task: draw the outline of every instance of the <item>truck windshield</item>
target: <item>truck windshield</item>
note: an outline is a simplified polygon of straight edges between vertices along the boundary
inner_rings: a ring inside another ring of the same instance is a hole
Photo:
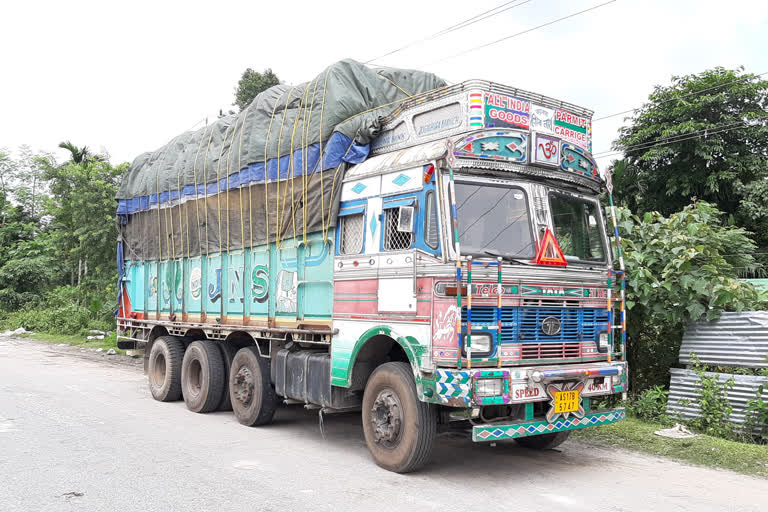
[[[525,192],[519,187],[461,182],[456,182],[455,187],[458,222],[459,239],[462,253],[479,257],[530,258],[534,257],[534,247]]]
[[[562,251],[568,260],[591,262],[605,262],[605,251],[601,232],[598,220],[600,216],[597,202],[554,192],[550,196],[550,204],[553,220],[554,234]]]

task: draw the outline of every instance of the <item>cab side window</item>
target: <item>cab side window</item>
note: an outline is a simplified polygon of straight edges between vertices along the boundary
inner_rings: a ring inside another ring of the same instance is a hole
[[[384,224],[383,247],[384,251],[393,251],[410,249],[413,243],[413,232],[398,231],[398,226],[400,222],[400,210],[397,206],[384,209]]]
[[[364,245],[364,223],[365,213],[358,213],[356,214],[346,215],[339,218],[340,226],[339,254],[344,255],[350,255],[362,253]]]
[[[428,191],[425,198],[424,223],[424,241],[427,246],[433,249],[438,249],[439,241],[439,231],[437,213],[437,206],[434,191]]]

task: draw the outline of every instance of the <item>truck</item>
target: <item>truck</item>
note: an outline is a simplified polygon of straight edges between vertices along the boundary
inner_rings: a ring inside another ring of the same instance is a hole
[[[231,410],[241,425],[256,426],[270,423],[278,405],[296,404],[325,413],[360,411],[366,445],[378,466],[402,474],[427,465],[439,431],[464,431],[475,442],[515,441],[528,449],[548,449],[563,443],[572,430],[617,422],[626,416],[615,397],[627,392],[625,277],[608,173],[602,176],[592,155],[591,110],[536,93],[483,80],[448,85],[434,75],[394,69],[375,70],[351,61],[340,61],[305,85],[275,87],[259,95],[244,112],[177,138],[160,150],[137,157],[126,175],[118,197],[119,347],[144,350],[144,366],[152,396],[159,401],[183,400],[192,412]],[[607,190],[611,207],[603,208],[599,195]]]

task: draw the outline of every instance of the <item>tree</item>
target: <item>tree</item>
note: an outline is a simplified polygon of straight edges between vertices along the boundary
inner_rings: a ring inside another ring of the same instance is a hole
[[[18,148],[19,158],[11,161],[9,165],[10,171],[5,185],[8,189],[9,198],[19,205],[34,218],[38,218],[43,214],[48,197],[47,184],[43,177],[45,169],[53,160],[52,156],[46,153],[34,153],[29,146],[23,145]]]
[[[84,278],[96,289],[103,288],[116,279],[115,257],[117,232],[114,219],[115,205],[114,197],[119,186],[120,178],[128,164],[115,167],[108,162],[97,159],[86,159],[78,163],[70,162],[60,166],[48,166],[44,177],[49,181],[53,199],[49,211],[52,217],[49,230],[56,248],[62,259],[71,283],[80,285]]]
[[[80,164],[90,160],[104,161],[104,159],[101,155],[93,154],[87,146],[77,147],[69,141],[60,142],[57,147],[68,150],[71,154],[70,162],[77,164]]]
[[[16,165],[9,152],[4,148],[0,148],[0,194],[5,200],[7,197],[9,185],[10,187],[10,181],[14,178]]]
[[[259,73],[248,67],[242,75],[235,90],[235,100],[233,105],[237,105],[240,110],[244,110],[258,94],[267,89],[280,83],[280,79],[274,74],[270,68],[265,69],[263,72]]]
[[[624,151],[625,159],[614,166],[617,176],[614,182],[619,200],[635,209],[636,213],[658,211],[665,215],[681,210],[693,199],[701,199],[715,204],[735,222],[760,236],[758,241],[761,246],[768,246],[768,210],[765,181],[768,177],[768,82],[753,74],[743,73],[743,67],[732,71],[720,67],[697,74],[673,77],[670,85],[656,87],[649,99],[620,131],[619,137],[614,143],[615,149]],[[746,203],[759,206],[744,210]]]

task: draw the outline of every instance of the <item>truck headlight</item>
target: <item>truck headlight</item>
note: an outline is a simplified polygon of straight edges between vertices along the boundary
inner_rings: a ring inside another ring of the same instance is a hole
[[[489,356],[493,349],[493,338],[490,332],[472,332],[471,339],[471,348],[473,357],[482,357]],[[464,338],[464,354],[466,357],[466,335]]]
[[[503,387],[504,380],[496,378],[482,378],[475,381],[475,392],[477,396],[499,396],[503,394],[504,385]]]
[[[601,332],[598,337],[598,347],[600,352],[608,352],[610,344],[609,339],[609,334],[606,332]]]

